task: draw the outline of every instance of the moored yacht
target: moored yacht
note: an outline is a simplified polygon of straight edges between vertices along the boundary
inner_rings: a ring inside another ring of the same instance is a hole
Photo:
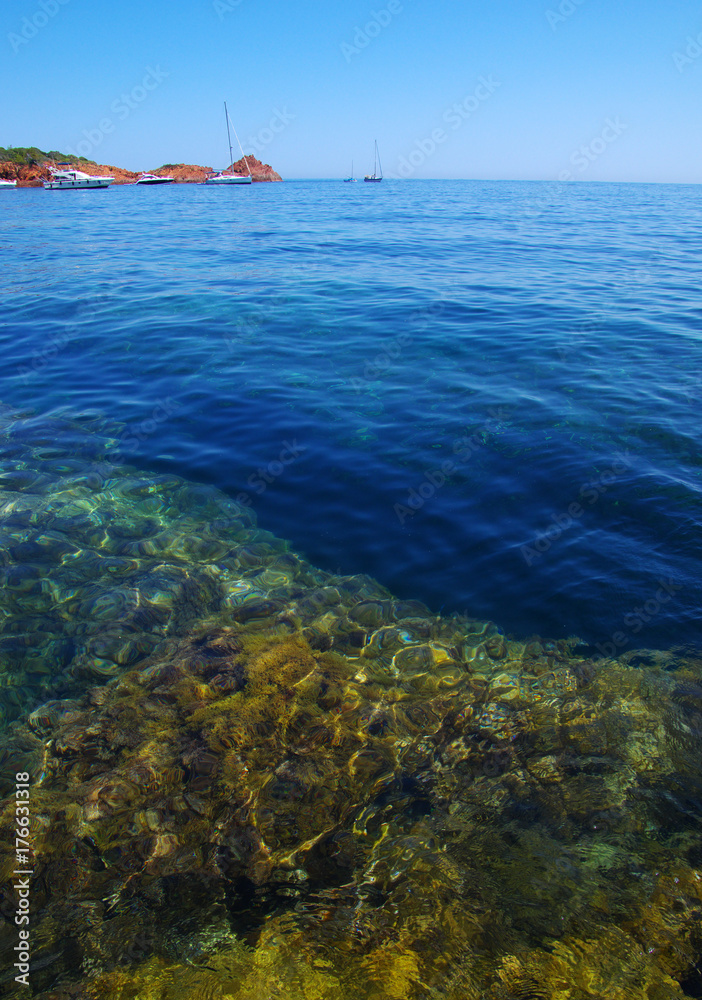
[[[145,185],[151,185],[171,183],[175,181],[175,177],[158,175],[151,173],[143,173],[137,180],[135,183]]]
[[[225,101],[224,105],[227,128],[229,146],[230,166],[225,170],[215,172],[206,177],[204,183],[207,184],[229,185],[234,184],[249,184],[253,181],[249,164],[244,154],[235,129],[231,126],[236,138],[243,158],[248,170],[248,175],[242,175],[232,173],[233,157],[230,130],[230,120]]]
[[[0,179],[0,188],[14,188],[18,182],[15,180]]]
[[[365,182],[373,182],[377,183],[381,182],[383,178],[382,169],[382,164],[381,166],[378,150],[377,140],[376,139],[374,150],[374,171],[372,175],[367,175],[363,178]],[[378,168],[380,165],[380,175],[378,175]]]
[[[252,179],[251,175],[238,175],[224,171],[207,176],[204,182],[206,184],[248,184],[252,183]]]
[[[69,163],[58,165],[69,169],[61,169],[49,165],[48,168],[51,174],[51,178],[43,183],[44,189],[81,189],[106,188],[113,183],[114,178],[110,176],[92,176],[79,170],[71,168]]]

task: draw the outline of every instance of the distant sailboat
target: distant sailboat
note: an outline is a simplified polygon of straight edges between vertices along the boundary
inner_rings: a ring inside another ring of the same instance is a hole
[[[348,183],[352,182],[356,182],[357,179],[353,176],[354,172],[353,163],[353,159],[352,161],[352,165],[351,176],[345,179],[345,182]]]
[[[374,165],[374,171],[372,175],[367,175],[363,178],[365,182],[379,182],[383,180],[382,169],[382,165],[380,164],[380,160],[378,150],[377,139],[375,142]],[[380,167],[380,174],[378,177],[378,167]]]
[[[249,165],[242,148],[235,129],[234,133],[243,158],[247,166],[248,171],[248,175],[243,175],[235,174],[230,170],[233,163],[233,155],[230,131],[230,120],[227,109],[226,103],[224,101],[225,115],[227,126],[230,160],[230,166],[228,170],[220,171],[209,176],[205,180],[204,184],[248,184],[252,183],[252,177]]]

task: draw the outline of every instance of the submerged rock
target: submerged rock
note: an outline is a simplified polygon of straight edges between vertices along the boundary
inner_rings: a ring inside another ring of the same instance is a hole
[[[367,675],[366,656],[314,650],[299,631],[273,636],[261,620],[238,622],[225,612],[199,632],[71,704],[48,704],[10,734],[16,753],[1,774],[9,786],[17,766],[31,772],[34,846],[33,925],[37,946],[36,996],[69,997],[75,979],[94,997],[199,995],[201,990],[247,998],[269,977],[269,996],[386,997],[678,997],[699,963],[702,880],[697,797],[700,781],[700,664],[672,671],[605,664],[580,684],[564,646],[549,673],[536,677],[524,644],[506,641],[507,656],[477,672],[455,659],[451,684],[416,685],[417,663],[428,676],[443,666],[440,643],[410,645],[390,676]],[[13,815],[10,807],[2,815],[3,842],[9,846]],[[192,952],[194,930],[212,943]],[[137,957],[124,950],[131,940],[146,942]],[[193,994],[172,992],[183,975]]]
[[[399,601],[369,577],[341,577],[315,570],[219,492],[100,463],[101,493],[87,487],[83,467],[48,471],[35,440],[46,430],[12,425],[12,441],[21,443],[2,509],[3,707],[16,718],[0,737],[0,787],[9,797],[0,817],[3,887],[0,948],[8,970],[14,961],[15,774],[30,773],[33,859],[31,995],[45,999],[185,997],[457,1000],[682,998],[699,994],[702,947],[702,852],[699,847],[702,715],[702,663],[687,656],[660,653],[596,663],[577,654],[577,640],[521,643],[507,638],[492,623],[436,616],[418,602]]]

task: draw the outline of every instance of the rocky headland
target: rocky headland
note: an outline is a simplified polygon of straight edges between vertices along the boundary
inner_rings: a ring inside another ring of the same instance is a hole
[[[0,159],[0,179],[16,180],[18,187],[40,186],[43,181],[49,178],[48,164],[55,165],[59,162],[69,162],[71,167],[92,175],[106,175],[114,177],[114,184],[127,184],[134,183],[143,171],[131,171],[112,165],[99,164],[88,160],[72,158],[68,156],[53,159],[48,156],[42,161],[35,159],[31,162],[17,162],[17,158],[9,160]],[[169,163],[149,172],[159,175],[173,176],[176,183],[202,183],[211,171],[212,167],[190,164],[173,164]],[[254,182],[282,181],[282,177],[268,164],[262,162],[251,154],[231,164],[230,169],[237,174],[244,175],[248,174],[247,161]]]

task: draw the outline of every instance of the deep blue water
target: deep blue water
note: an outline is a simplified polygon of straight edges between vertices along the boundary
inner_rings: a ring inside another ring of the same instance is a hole
[[[0,199],[0,247],[3,251],[0,402],[49,414],[67,409],[97,411],[124,424],[119,457],[146,469],[168,470],[246,498],[266,527],[324,569],[369,573],[397,594],[495,621],[513,635],[580,636],[603,650],[699,644],[702,519],[701,338],[702,186],[386,181],[381,185],[297,181],[230,190],[191,185],[81,192],[6,191]]]

